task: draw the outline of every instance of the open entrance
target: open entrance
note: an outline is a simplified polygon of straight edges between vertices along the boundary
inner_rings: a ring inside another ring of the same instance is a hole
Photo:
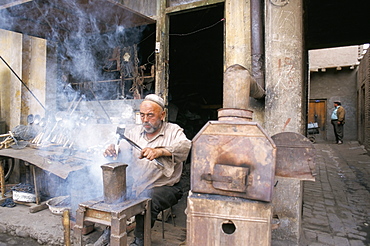
[[[318,99],[312,99],[310,100],[309,100],[308,121],[309,125],[308,130],[308,138],[313,137],[317,140],[326,140],[326,100]]]
[[[218,4],[204,9],[178,14],[170,16],[169,75],[169,121],[177,123],[184,128],[185,133],[189,139],[192,139],[208,120],[217,120],[217,109],[222,108],[223,80],[223,29],[224,4]]]

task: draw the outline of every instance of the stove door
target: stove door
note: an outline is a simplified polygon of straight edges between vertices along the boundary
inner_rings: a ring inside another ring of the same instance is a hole
[[[212,186],[216,189],[227,191],[240,192],[246,192],[248,181],[249,167],[243,167],[231,165],[219,164],[215,164],[213,174],[209,173],[206,173],[201,176],[202,179],[212,183]]]

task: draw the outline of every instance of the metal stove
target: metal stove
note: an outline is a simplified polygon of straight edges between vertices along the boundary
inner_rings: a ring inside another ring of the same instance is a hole
[[[209,121],[193,139],[191,162],[191,191],[188,197],[187,220],[187,244],[212,246],[225,245],[271,245],[272,193],[274,183],[276,159],[276,145],[257,122],[252,122],[252,111],[247,111],[251,85],[254,81],[248,70],[239,65],[233,65],[226,70],[224,78],[224,108],[218,111],[218,121]]]

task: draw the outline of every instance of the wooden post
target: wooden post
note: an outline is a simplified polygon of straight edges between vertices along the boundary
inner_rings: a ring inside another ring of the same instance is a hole
[[[16,76],[14,76],[6,65],[0,60],[0,72],[1,76],[0,91],[6,91],[7,93],[2,94],[2,102],[8,102],[6,103],[2,103],[0,109],[2,118],[6,119],[6,123],[9,127],[11,129],[20,124],[21,115],[21,111],[20,109],[22,104],[21,99],[22,89],[23,85],[19,81]],[[1,56],[6,60],[4,61],[9,61],[9,64],[16,73],[22,78],[22,34],[5,30],[0,30]]]
[[[26,35],[22,35],[22,72],[21,77],[24,83],[27,84],[31,91],[37,91],[37,99],[45,106],[46,75],[46,47],[47,43],[45,39],[42,39]],[[26,116],[31,112],[37,112],[40,114],[44,114],[44,110],[42,107],[30,93],[22,87],[21,102],[21,123],[26,123]]]
[[[40,203],[40,195],[39,191],[37,175],[36,174],[36,169],[35,171],[36,167],[34,165],[30,164],[29,163],[31,170],[32,174],[34,183],[34,187],[36,199],[36,204],[39,205]]]
[[[3,161],[0,161],[0,182],[1,194],[1,198],[4,198],[5,196],[5,183],[4,170],[4,166],[2,164]]]
[[[167,0],[158,0],[157,3],[157,15],[156,38],[155,50],[156,56],[156,72],[155,70],[156,75],[155,80],[156,78],[155,87],[155,93],[163,97],[166,106],[168,103],[168,70],[169,48],[168,50],[169,44],[169,18],[166,13]]]
[[[145,207],[144,224],[144,245],[146,245],[150,246],[151,244],[151,200],[147,200],[146,203]]]
[[[63,218],[62,222],[64,230],[64,244],[65,246],[69,246],[71,245],[70,238],[70,221],[69,210],[67,209],[63,211]]]

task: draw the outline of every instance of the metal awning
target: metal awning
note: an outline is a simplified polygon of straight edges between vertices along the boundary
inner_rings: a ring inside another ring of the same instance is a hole
[[[155,20],[132,10],[113,0],[0,0],[0,28],[51,40],[59,41],[76,35],[80,36],[99,33],[106,33],[115,31],[118,27],[127,28],[155,23]]]

